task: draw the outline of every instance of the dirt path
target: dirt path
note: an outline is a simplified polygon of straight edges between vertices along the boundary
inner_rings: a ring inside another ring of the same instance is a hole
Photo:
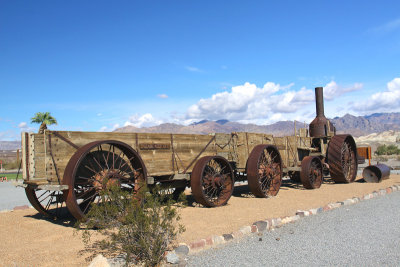
[[[241,227],[262,219],[292,215],[299,209],[308,209],[320,207],[329,203],[343,200],[353,197],[359,197],[367,193],[396,184],[400,184],[400,175],[391,175],[391,178],[379,184],[370,184],[357,182],[350,184],[340,184],[324,183],[319,190],[304,190],[302,186],[285,181],[277,197],[269,199],[254,198],[248,191],[247,186],[237,186],[227,206],[217,208],[187,207],[181,210],[182,223],[186,226],[187,231],[180,236],[178,242],[188,242],[218,234],[229,233],[237,230]],[[84,247],[79,236],[74,235],[74,230],[72,226],[67,224],[59,224],[45,219],[32,209],[0,213],[0,266],[78,266],[87,265],[86,258],[90,255],[81,253]]]

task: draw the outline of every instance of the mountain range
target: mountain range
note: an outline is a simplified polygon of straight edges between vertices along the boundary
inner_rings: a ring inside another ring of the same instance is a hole
[[[281,121],[268,125],[244,124],[236,122],[232,122],[227,120],[221,120],[213,121],[203,120],[187,126],[173,123],[166,123],[156,126],[139,128],[132,126],[127,126],[116,129],[115,132],[137,132],[142,133],[146,132],[151,133],[181,133],[202,134],[206,134],[215,132],[219,133],[244,132],[269,133],[278,136],[292,135],[294,132],[294,121]],[[337,130],[337,133],[349,133],[356,137],[366,135],[377,132],[381,132],[391,130],[400,130],[400,112],[396,113],[376,113],[365,116],[355,116],[347,114],[342,117],[336,117],[330,120],[335,126]],[[296,128],[308,127],[308,125],[297,121],[296,124]]]
[[[215,132],[219,133],[244,132],[269,133],[277,136],[294,135],[294,121],[281,121],[268,125],[245,124],[223,120],[212,121],[204,120],[186,126],[172,123],[166,123],[151,127],[145,127],[139,128],[132,126],[127,126],[116,129],[115,132],[164,133],[179,133],[206,134]],[[395,113],[376,113],[365,116],[355,116],[347,114],[342,117],[336,117],[330,120],[335,126],[338,133],[348,133],[356,137],[368,135],[372,133],[379,133],[391,130],[400,131],[400,112]],[[20,148],[20,141],[0,141],[0,150],[15,150]],[[301,122],[296,122],[297,129],[309,126]]]

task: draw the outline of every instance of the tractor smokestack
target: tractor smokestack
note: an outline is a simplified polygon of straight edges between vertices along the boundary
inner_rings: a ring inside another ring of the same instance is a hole
[[[316,108],[316,113],[317,117],[325,117],[324,112],[324,108],[323,91],[323,87],[316,87],[315,90]]]
[[[324,108],[323,91],[323,87],[316,87],[315,90],[316,112],[316,118],[311,122],[309,126],[310,136],[313,137],[322,137],[333,136],[335,133],[335,128],[324,115]]]

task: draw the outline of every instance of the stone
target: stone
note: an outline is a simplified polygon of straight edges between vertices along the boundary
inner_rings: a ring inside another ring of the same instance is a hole
[[[310,211],[307,211],[299,210],[296,212],[296,216],[297,215],[301,217],[306,217],[310,215]]]
[[[316,215],[318,213],[318,209],[310,209],[309,212],[310,215]]]
[[[240,231],[241,232],[245,235],[252,233],[251,232],[251,226],[245,226],[241,228]]]
[[[200,239],[202,240],[195,241],[190,244],[189,243],[190,250],[194,250],[204,248],[206,244],[206,240],[204,239]]]
[[[178,264],[179,262],[179,257],[176,253],[172,252],[168,252],[166,257],[166,261],[171,264]]]
[[[251,232],[253,233],[257,233],[258,231],[258,227],[257,226],[253,224],[251,227]]]
[[[300,216],[299,215],[296,215],[288,217],[290,218],[290,222],[294,222],[300,219]]]
[[[321,213],[324,212],[324,208],[322,207],[321,207],[317,209],[317,213]]]
[[[189,246],[183,243],[182,244],[178,244],[180,245],[174,249],[175,253],[183,255],[187,255],[189,252],[190,251]]]
[[[331,209],[335,209],[340,207],[341,206],[343,205],[339,202],[335,202],[337,203],[331,203],[327,205],[331,207]]]
[[[240,238],[244,236],[244,234],[239,230],[240,231],[236,231],[233,233],[232,234],[234,238]]]
[[[341,202],[338,202],[345,206],[354,204],[354,201],[351,199],[347,199]]]
[[[256,226],[257,226],[258,232],[261,232],[269,229],[269,225],[268,221],[258,221],[254,223],[252,224]]]
[[[233,239],[233,235],[231,234],[223,234],[224,240],[227,241],[232,240]]]
[[[327,211],[333,209],[328,205],[327,205],[323,207],[323,211]]]
[[[276,218],[272,219],[272,227],[276,228],[281,226],[282,224],[282,219],[280,218]]]
[[[90,267],[110,267],[110,265],[107,260],[108,259],[103,256],[103,255],[100,254],[96,256],[91,262],[89,266]]]
[[[214,245],[216,245],[224,243],[225,241],[223,236],[219,236],[216,235],[212,236]]]

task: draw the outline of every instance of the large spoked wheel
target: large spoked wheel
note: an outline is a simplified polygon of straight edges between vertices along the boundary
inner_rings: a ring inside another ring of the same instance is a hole
[[[256,197],[264,197],[275,196],[278,194],[280,187],[282,183],[282,161],[279,152],[275,146],[271,145],[257,145],[252,151],[248,159],[247,166],[247,170],[248,184],[251,191]]]
[[[79,148],[71,158],[66,167],[63,179],[63,183],[69,186],[68,190],[64,191],[66,196],[66,202],[69,212],[78,220],[83,219],[93,203],[100,203],[99,193],[104,189],[111,186],[117,185],[124,189],[137,193],[143,186],[146,180],[146,170],[143,161],[136,151],[128,145],[118,141],[108,140],[106,141],[96,141]]]
[[[212,207],[225,205],[231,197],[234,186],[234,174],[232,168],[227,160],[220,156],[205,156],[197,161],[192,171],[191,178],[191,183],[192,193],[196,201],[197,202],[207,207]]]
[[[320,188],[321,185],[323,180],[323,168],[322,163],[319,157],[311,156],[307,156],[305,157],[304,157],[301,163],[301,167],[300,178],[304,188],[309,189],[315,189]]]
[[[350,183],[354,181],[356,177],[358,164],[357,159],[357,151],[355,141],[351,135],[336,135],[331,138],[328,148],[327,155],[327,161],[329,165],[329,169],[331,177],[336,183]]]
[[[62,191],[44,190],[28,186],[25,190],[27,197],[32,206],[40,213],[51,218],[56,219],[64,218],[70,215],[67,208],[65,204],[63,193]]]

